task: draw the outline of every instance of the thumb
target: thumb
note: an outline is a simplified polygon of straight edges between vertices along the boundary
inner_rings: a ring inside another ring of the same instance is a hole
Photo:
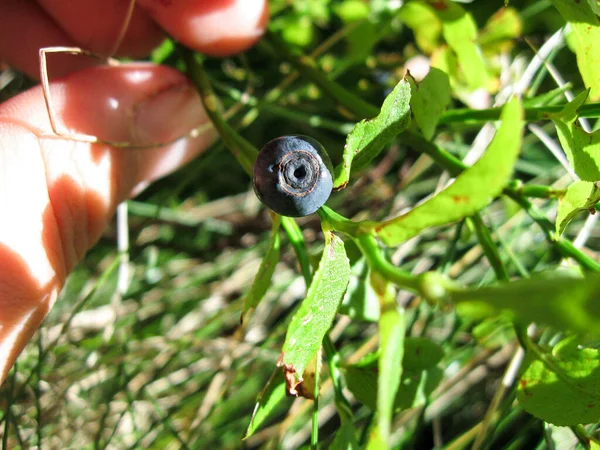
[[[58,129],[63,132],[93,135],[104,141],[129,142],[133,147],[117,148],[101,143],[90,144],[56,136],[52,132],[41,88],[36,87],[0,105],[0,385],[5,378],[14,361],[53,305],[68,273],[98,239],[120,202],[143,189],[149,182],[172,171],[196,156],[214,140],[214,133],[208,125],[197,137],[176,139],[208,121],[198,94],[183,75],[169,68],[147,64],[133,64],[113,67],[96,67],[75,73],[49,85]],[[173,142],[167,145],[139,148],[139,145]]]

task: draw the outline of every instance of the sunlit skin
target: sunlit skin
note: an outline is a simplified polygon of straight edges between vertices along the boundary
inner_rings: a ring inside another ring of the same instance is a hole
[[[41,88],[37,86],[0,105],[0,328],[0,384],[4,381],[16,358],[33,335],[54,303],[69,273],[99,238],[120,202],[138,193],[152,181],[169,173],[193,159],[215,140],[215,133],[210,130],[195,138],[180,139],[171,144],[149,149],[119,149],[100,144],[89,144],[53,136]],[[135,145],[171,141],[208,121],[197,93],[185,76],[169,68],[139,63],[111,67],[100,65],[98,60],[68,55],[53,55],[50,60],[51,94],[60,128],[64,131],[94,135],[104,140],[125,141]],[[138,2],[118,54],[139,57],[149,53],[168,33],[195,50],[216,56],[225,56],[247,49],[261,37],[268,19],[266,0],[180,0],[176,1],[144,0]],[[128,4],[120,0],[80,0],[73,2],[58,0],[7,0],[0,3],[0,60],[35,77],[39,76],[38,48],[54,46],[77,46],[104,54],[112,48]]]

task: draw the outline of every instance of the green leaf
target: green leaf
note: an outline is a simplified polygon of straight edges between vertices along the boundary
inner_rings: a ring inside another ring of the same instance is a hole
[[[418,371],[431,369],[437,365],[445,354],[440,346],[429,339],[418,337],[407,337],[404,342],[404,349],[403,368],[407,371]]]
[[[341,424],[332,443],[328,448],[331,450],[358,450],[359,448],[355,434],[356,429],[352,421],[352,416],[345,414],[340,415]]]
[[[477,44],[477,26],[471,14],[467,12],[460,6],[455,3],[449,2],[445,2],[442,7],[435,10],[442,23],[442,33],[446,41],[455,54],[463,76],[467,84],[471,90],[475,90],[479,88],[493,89],[495,84],[493,79],[489,74],[481,50]]]
[[[246,439],[253,435],[269,418],[273,416],[277,408],[286,397],[286,385],[284,375],[280,369],[276,369],[265,387],[259,396],[249,426],[243,439]]]
[[[312,41],[314,37],[314,30],[313,25],[308,15],[290,15],[285,17],[282,29],[282,38],[290,44],[300,47],[307,47]]]
[[[360,258],[352,267],[351,278],[339,312],[348,316],[354,320],[362,320],[371,322],[375,322],[379,319],[380,313],[380,308],[378,298],[370,283],[368,281],[370,272],[367,264],[364,258]]]
[[[599,0],[586,0],[588,4],[588,5],[594,14],[599,15],[600,15],[600,3],[597,1]]]
[[[345,250],[343,241],[329,230],[325,230],[325,245],[319,266],[315,274],[306,296],[298,310],[294,315],[288,328],[285,342],[283,346],[283,355],[282,362],[287,371],[295,374],[296,379],[300,380],[307,365],[320,348],[323,338],[331,326],[348,285],[350,277],[350,266]]]
[[[342,163],[336,167],[334,187],[339,188],[344,187],[348,182],[352,165],[356,169],[366,166],[381,151],[386,144],[407,127],[410,121],[410,94],[411,90],[409,82],[403,79],[399,82],[391,93],[387,96],[377,117],[359,122],[348,136],[344,150]]]
[[[426,77],[419,83],[415,84],[411,83],[411,87],[412,93],[410,102],[412,111],[415,121],[421,130],[425,138],[429,140],[433,137],[436,126],[443,112],[451,99],[451,90],[448,75],[439,69],[431,67]]]
[[[270,244],[260,266],[257,274],[250,289],[245,298],[242,315],[242,321],[247,312],[257,306],[264,296],[270,285],[272,277],[280,255],[280,240],[279,229],[281,221],[281,216],[272,213],[272,230],[270,240]]]
[[[481,31],[478,40],[479,44],[487,50],[502,50],[509,47],[513,43],[516,38],[520,36],[523,28],[521,19],[517,10],[510,7],[508,8],[504,7],[491,17]]]
[[[441,22],[433,10],[429,5],[417,2],[404,2],[400,10],[400,17],[405,24],[413,31],[417,45],[426,53],[431,54],[439,47],[439,41],[441,36],[442,26]]]
[[[370,12],[369,7],[366,3],[360,0],[346,0],[341,3],[333,6],[333,11],[346,23],[350,23],[359,20],[366,19],[369,15]]]
[[[558,209],[556,221],[556,231],[559,235],[563,233],[568,224],[579,212],[592,209],[596,203],[600,200],[600,190],[595,183],[584,181],[576,181],[567,187],[565,195],[560,199]]]
[[[520,380],[517,392],[519,403],[529,413],[550,423],[561,426],[594,423],[600,421],[600,350],[588,348],[578,348],[578,340],[572,336],[558,343],[554,348],[551,355],[547,355],[541,360],[534,360]]]
[[[397,306],[395,289],[391,283],[381,277],[376,273],[372,273],[371,280],[374,288],[380,298],[381,314],[379,321],[379,351],[377,380],[375,384],[377,388],[376,399],[376,419],[374,433],[372,433],[366,448],[376,448],[384,442],[384,446],[378,448],[388,448],[394,409],[394,403],[401,381],[405,331],[406,326],[404,310]]]
[[[514,325],[504,316],[497,317],[492,317],[477,324],[472,330],[472,334],[478,345],[487,349],[497,349],[510,344],[515,338]]]
[[[474,289],[450,293],[450,299],[457,307],[459,313],[477,319],[496,316],[502,311],[506,312],[511,320],[526,323],[534,322],[548,325],[561,329],[600,335],[600,277],[598,273],[588,274],[582,278],[563,272],[548,272],[531,278]]]
[[[443,376],[443,371],[436,367],[443,356],[443,351],[438,345],[426,338],[411,338],[405,338],[404,347],[404,357],[402,363],[402,380],[394,400],[393,409],[397,411],[422,405],[441,380]],[[374,410],[376,409],[378,383],[377,352],[365,356],[359,363],[344,368],[345,379],[348,388],[359,401]]]
[[[597,47],[600,40],[600,20],[597,14],[598,7],[597,3],[594,5],[595,0],[582,1],[564,0],[551,0],[551,2],[558,10],[564,19],[570,24],[575,44],[575,51],[577,58],[578,67],[584,82],[585,86],[591,89],[590,96],[592,100],[600,100],[600,54]]]
[[[501,116],[501,125],[486,152],[476,163],[458,176],[453,184],[407,213],[384,222],[372,222],[364,225],[373,229],[387,246],[395,246],[417,235],[426,228],[450,223],[471,215],[488,205],[494,197],[500,194],[510,177],[521,146],[523,125],[523,110],[519,101],[516,97],[504,106]]]
[[[588,91],[584,91],[577,96],[573,101],[567,104],[561,112],[550,116],[555,124],[560,142],[574,171],[582,180],[594,182],[600,180],[600,130],[590,134],[583,130],[576,120],[577,116],[577,111],[586,100],[588,96]]]

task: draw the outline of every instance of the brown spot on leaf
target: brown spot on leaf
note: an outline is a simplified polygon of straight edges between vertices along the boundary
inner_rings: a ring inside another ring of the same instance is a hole
[[[338,187],[336,187],[332,190],[335,192],[342,190],[347,186],[348,182],[347,180],[346,182],[345,182],[341,185]]]
[[[460,195],[456,195],[452,197],[452,199],[453,201],[458,204],[459,203],[467,203],[469,202],[469,198],[468,196]]]
[[[431,3],[431,5],[432,7],[437,10],[442,11],[446,10],[448,7],[447,2],[445,1],[435,1]]]
[[[298,387],[303,381],[303,378],[296,379],[296,371],[295,367],[291,364],[287,364],[283,363],[284,354],[282,353],[279,358],[276,364],[277,367],[283,367],[284,376],[286,381],[286,388],[288,395],[295,396],[299,396]]]

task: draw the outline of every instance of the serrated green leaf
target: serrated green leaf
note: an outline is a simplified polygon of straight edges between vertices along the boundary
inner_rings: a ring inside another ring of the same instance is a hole
[[[455,3],[449,2],[445,2],[443,6],[434,10],[442,22],[442,33],[449,46],[456,55],[462,74],[467,84],[472,91],[479,88],[493,89],[495,84],[493,78],[489,75],[486,64],[481,51],[477,44],[477,36],[478,32],[476,23],[471,14]]]
[[[500,194],[510,177],[521,146],[523,126],[523,110],[519,100],[515,98],[505,105],[500,118],[501,125],[486,152],[475,164],[458,176],[453,184],[407,213],[384,222],[373,222],[368,224],[388,246],[395,246],[417,235],[426,228],[450,223],[473,214],[490,203],[494,197]]]
[[[284,375],[280,369],[276,369],[265,387],[259,396],[249,426],[243,439],[246,439],[253,435],[273,414],[286,397],[286,385]]]
[[[551,0],[551,2],[556,8],[565,20],[570,24],[574,38],[578,67],[584,82],[585,86],[591,89],[590,95],[592,100],[596,100],[600,99],[600,54],[597,47],[600,40],[600,19],[594,12],[591,6],[595,0],[584,1],[562,0]],[[598,9],[597,3],[594,9]]]
[[[579,212],[587,210],[593,207],[600,199],[600,190],[595,183],[584,181],[576,181],[567,187],[566,193],[559,201],[556,222],[556,230],[559,235],[563,233],[568,224]]]
[[[365,166],[380,152],[387,143],[406,128],[410,121],[410,94],[411,90],[409,82],[403,79],[399,82],[391,93],[386,98],[377,117],[359,122],[348,136],[343,154],[342,163],[336,166],[334,187],[338,188],[345,186],[349,179],[351,168],[357,169]]]
[[[331,326],[348,285],[350,277],[350,265],[345,250],[343,241],[329,230],[325,230],[325,245],[321,259],[305,298],[300,307],[291,320],[283,347],[283,364],[294,369],[296,378],[300,379],[308,363],[320,349],[323,338]]]
[[[415,121],[421,130],[425,138],[429,140],[433,137],[436,126],[443,112],[451,99],[451,91],[449,79],[447,74],[437,68],[431,67],[426,77],[419,83],[411,83],[411,108]]]
[[[281,216],[272,213],[272,230],[270,238],[270,243],[266,253],[262,261],[257,274],[249,291],[244,299],[244,303],[242,315],[242,320],[246,313],[257,306],[264,296],[270,285],[272,277],[280,255],[280,240],[279,229],[281,221]]]
[[[566,105],[560,113],[550,115],[556,127],[558,136],[562,146],[566,154],[570,164],[575,172],[582,180],[594,182],[600,180],[600,130],[590,134],[583,130],[577,121],[577,111],[581,105],[585,102],[588,96],[588,91],[584,91],[578,95],[575,99]]]
[[[520,405],[531,414],[550,423],[561,426],[594,423],[600,421],[600,353],[597,349],[585,348],[578,348],[578,343],[575,337],[569,337],[556,345],[553,350],[552,355],[546,355],[547,360],[537,360],[533,361],[522,377],[519,383],[517,393]]]
[[[531,278],[474,289],[470,289],[450,294],[451,300],[456,305],[459,313],[474,318],[494,317],[504,310],[511,320],[526,323],[534,322],[548,325],[561,329],[600,335],[600,278],[600,274],[587,274],[582,278],[563,272],[552,272],[537,275]]]

